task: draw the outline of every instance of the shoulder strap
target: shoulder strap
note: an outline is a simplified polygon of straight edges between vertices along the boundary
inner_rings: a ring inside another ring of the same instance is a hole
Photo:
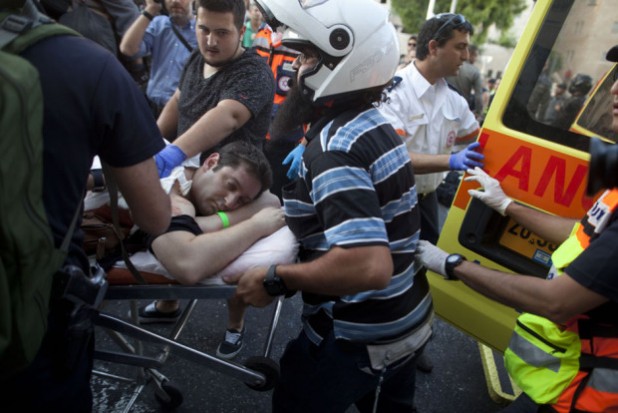
[[[133,276],[138,282],[140,284],[146,284],[145,280],[139,271],[134,265],[131,260],[124,244],[124,240],[121,234],[119,222],[118,199],[118,186],[108,164],[102,161],[101,163],[106,183],[110,197],[110,204],[112,215],[112,220],[115,232],[118,237],[122,257],[125,264]]]
[[[194,51],[192,47],[186,39],[180,32],[174,23],[170,20],[171,26],[174,33],[180,41],[190,53]]]
[[[18,54],[30,46],[45,38],[56,35],[72,35],[79,36],[78,33],[65,26],[58,24],[52,19],[39,12],[33,4],[31,0],[26,1],[20,13],[4,14],[0,15],[3,17],[0,22],[0,49],[4,49],[11,53]]]

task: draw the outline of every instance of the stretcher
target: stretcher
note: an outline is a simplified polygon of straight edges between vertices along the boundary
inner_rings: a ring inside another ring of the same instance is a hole
[[[198,301],[206,299],[228,299],[234,294],[235,286],[224,284],[219,277],[209,279],[205,284],[183,285],[170,278],[169,274],[161,274],[160,264],[147,253],[135,254],[139,274],[146,283],[138,283],[137,279],[125,265],[119,263],[106,273],[108,285],[103,304],[99,309],[94,319],[95,326],[107,333],[120,351],[95,349],[94,360],[131,366],[135,377],[120,376],[96,370],[92,373],[96,375],[134,384],[134,393],[124,411],[128,412],[145,386],[151,382],[155,384],[155,397],[164,408],[173,409],[182,404],[183,398],[181,390],[161,372],[169,356],[173,355],[243,382],[252,390],[267,391],[273,388],[279,376],[279,364],[270,358],[275,333],[282,307],[282,298],[273,303],[268,332],[261,353],[248,358],[242,363],[218,358],[208,353],[183,344],[180,337]],[[223,271],[238,271],[247,265],[248,260],[260,266],[293,262],[297,251],[297,242],[289,242],[291,233],[287,228],[259,241]],[[139,324],[137,318],[138,300],[188,300],[178,320],[173,326],[169,335],[154,332]],[[105,303],[112,300],[129,300],[131,318],[116,315],[105,310]],[[159,353],[154,356],[144,354],[144,344],[157,347]],[[274,244],[278,246],[278,252],[273,249]]]

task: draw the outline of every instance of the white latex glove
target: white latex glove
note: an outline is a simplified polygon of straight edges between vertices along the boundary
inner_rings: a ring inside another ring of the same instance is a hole
[[[480,168],[476,167],[476,168],[465,171],[470,175],[463,180],[468,181],[477,181],[482,187],[483,191],[477,190],[469,190],[468,192],[471,196],[480,200],[490,207],[504,216],[506,215],[506,209],[513,200],[506,196],[500,185],[499,181],[490,176]]]
[[[445,266],[446,260],[449,254],[436,246],[425,240],[420,240],[415,255],[416,262],[422,265],[432,271],[440,274],[446,278]]]

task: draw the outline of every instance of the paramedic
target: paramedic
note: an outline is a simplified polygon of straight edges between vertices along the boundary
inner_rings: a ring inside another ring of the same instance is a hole
[[[466,100],[457,92],[449,88],[444,77],[456,75],[468,58],[469,37],[473,32],[472,26],[462,15],[445,13],[437,15],[426,21],[419,32],[415,60],[397,73],[392,87],[388,89],[385,100],[378,108],[406,143],[414,169],[421,215],[421,238],[436,244],[439,235],[438,204],[436,190],[444,178],[444,172],[451,170],[461,171],[476,166],[482,166],[483,155],[477,152],[478,143],[472,143],[458,152],[452,153],[457,146],[473,142],[478,135],[479,125]]]
[[[303,155],[299,178],[283,188],[287,224],[300,241],[300,263],[254,268],[244,273],[238,283],[237,296],[250,305],[265,306],[276,296],[291,294],[300,289],[304,301],[303,330],[288,345],[281,359],[281,377],[273,393],[273,412],[343,412],[355,403],[362,412],[373,410],[375,401],[379,412],[414,411],[415,362],[431,334],[432,302],[426,278],[415,266],[414,253],[419,235],[419,217],[412,166],[403,141],[374,106],[395,72],[399,58],[397,34],[384,7],[373,0],[334,0],[318,2],[290,2],[286,0],[257,0],[269,25],[276,21],[284,24],[283,44],[301,52],[294,64],[297,80],[277,114],[282,130],[296,127],[298,121],[312,124],[306,136],[309,143]],[[358,72],[357,62],[366,62]]]
[[[487,268],[469,261],[457,254],[449,254],[430,244],[422,242],[418,254],[419,261],[429,269],[451,279],[458,279],[475,290],[499,302],[529,313],[539,315],[560,325],[567,331],[579,332],[582,354],[597,361],[601,355],[615,364],[618,357],[618,249],[618,188],[607,190],[598,200],[579,223],[569,219],[549,215],[516,203],[506,196],[498,182],[477,167],[466,180],[478,181],[485,191],[471,190],[470,194],[502,214],[506,215],[550,242],[562,243],[552,256],[553,265],[546,279],[523,275],[516,276]],[[538,406],[526,392],[502,412],[570,412],[572,405],[577,411],[598,413],[618,410],[618,369],[599,365],[592,368],[582,368],[553,404]],[[611,88],[613,99],[613,130],[618,132],[618,79]],[[618,63],[618,45],[607,52],[607,60]],[[580,364],[586,361],[580,357]],[[535,346],[527,351],[535,351]]]

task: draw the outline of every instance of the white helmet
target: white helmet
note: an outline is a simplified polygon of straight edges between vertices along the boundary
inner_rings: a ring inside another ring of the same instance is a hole
[[[282,44],[293,49],[303,48],[310,44],[319,50],[320,60],[316,68],[304,74],[300,80],[301,91],[313,102],[322,102],[354,92],[386,85],[392,79],[399,61],[399,44],[396,32],[393,26],[388,20],[388,10],[374,0],[255,0],[266,21],[274,28],[283,26]]]

